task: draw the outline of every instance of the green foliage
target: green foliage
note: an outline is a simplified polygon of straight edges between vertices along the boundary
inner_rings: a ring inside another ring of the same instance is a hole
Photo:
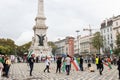
[[[93,47],[97,49],[99,52],[100,55],[100,48],[103,47],[103,39],[101,35],[100,36],[100,32],[96,32],[94,35],[93,40],[92,38],[92,43]]]
[[[0,54],[7,55],[24,55],[25,52],[28,52],[28,50],[31,44],[31,42],[29,42],[21,46],[19,46],[15,45],[15,42],[14,41],[10,39],[6,39],[2,38],[1,40],[0,38]]]
[[[28,53],[28,49],[30,48],[31,44],[31,42],[27,42],[29,43],[26,43],[20,46],[17,46],[16,51],[17,55],[22,56],[25,54],[23,53]]]
[[[117,48],[120,48],[120,33],[118,31],[116,38],[117,38],[116,42]]]
[[[55,54],[57,47],[54,43],[55,42],[50,41],[49,40],[48,45],[51,46],[52,50],[52,54],[55,55]]]
[[[0,38],[0,45],[2,46],[6,46],[15,47],[15,45],[14,41],[10,39],[6,39],[2,38],[1,40]]]
[[[117,47],[113,50],[113,53],[117,55],[120,55],[120,33],[118,32],[117,31],[116,39],[116,43]]]
[[[120,55],[120,49],[116,48],[113,50],[114,55],[115,54],[116,55]]]
[[[9,55],[14,54],[14,47],[16,46],[13,40],[9,39],[5,39],[4,38],[0,39],[0,54]]]

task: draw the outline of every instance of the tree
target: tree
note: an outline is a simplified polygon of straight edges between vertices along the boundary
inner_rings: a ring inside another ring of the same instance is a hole
[[[113,51],[114,54],[119,55],[120,55],[120,33],[118,32],[117,31],[116,40],[116,46]]]
[[[100,55],[100,48],[103,47],[103,38],[100,34],[100,32],[96,32],[94,35],[93,40],[92,38],[92,43],[93,47],[97,49]]]
[[[28,53],[28,49],[30,48],[31,44],[31,42],[27,42],[29,43],[26,43],[20,46],[17,46],[16,51],[17,55],[22,56],[25,54],[23,53]]]
[[[11,39],[7,39],[1,38],[0,41],[0,54],[7,55],[20,55],[18,56],[22,55],[20,56],[24,55],[25,52],[28,52],[29,47],[30,49],[31,42],[29,42],[21,46],[16,45],[14,41]]]
[[[55,42],[50,41],[49,40],[48,45],[52,47],[52,53],[54,56],[57,48],[57,46],[53,43]]]
[[[14,49],[16,45],[15,44],[13,40],[9,39],[7,39],[1,38],[0,41],[0,54],[9,55],[14,54]]]

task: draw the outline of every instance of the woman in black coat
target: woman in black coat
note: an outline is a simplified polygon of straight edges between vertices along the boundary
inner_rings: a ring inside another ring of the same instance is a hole
[[[120,78],[120,56],[119,59],[117,62],[118,68],[117,68],[119,72],[119,80]]]

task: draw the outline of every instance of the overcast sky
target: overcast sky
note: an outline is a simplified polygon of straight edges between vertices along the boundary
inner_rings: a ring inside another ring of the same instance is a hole
[[[46,22],[47,27],[48,25],[47,36],[49,41],[54,41],[58,39],[59,38],[63,38],[67,36],[71,36],[75,37],[77,35],[76,30],[80,30],[79,34],[81,35],[85,35],[90,34],[86,31],[83,31],[83,28],[89,28],[89,23],[93,29],[99,29],[101,23],[104,19],[112,17],[113,15],[115,16],[120,15],[120,0],[44,0],[44,8],[45,12],[44,12],[47,19]],[[38,0],[0,0],[0,38],[8,38],[13,39],[16,43],[16,44],[20,45],[32,40],[33,33],[33,27],[35,24],[35,20],[34,20],[37,14],[37,8]]]

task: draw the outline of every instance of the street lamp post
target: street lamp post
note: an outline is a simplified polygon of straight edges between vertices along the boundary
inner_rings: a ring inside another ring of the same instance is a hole
[[[77,34],[77,38],[78,46],[78,55],[79,53],[79,36],[78,35],[80,31],[78,30],[76,30]]]

